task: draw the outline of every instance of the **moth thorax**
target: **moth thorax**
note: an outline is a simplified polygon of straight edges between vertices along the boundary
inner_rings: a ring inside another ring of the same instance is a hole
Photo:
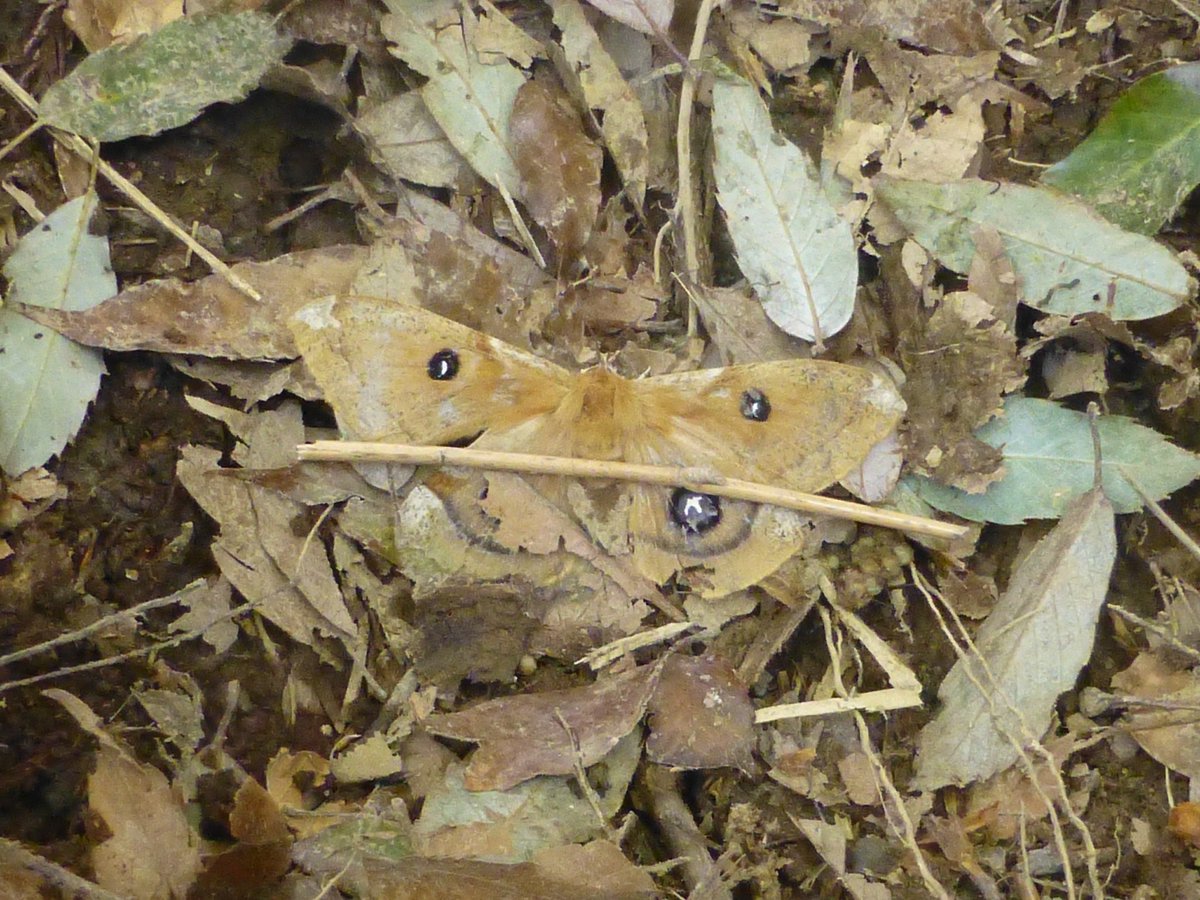
[[[670,496],[669,511],[671,521],[687,535],[701,535],[716,527],[721,522],[721,503],[719,497],[682,488],[676,488]]]
[[[606,369],[598,367],[583,372],[560,407],[573,434],[575,455],[599,459],[624,459],[626,447],[625,435],[637,426],[635,405],[628,381]]]

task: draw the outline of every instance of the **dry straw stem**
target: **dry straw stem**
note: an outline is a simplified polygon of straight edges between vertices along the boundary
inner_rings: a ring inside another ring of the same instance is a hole
[[[596,478],[681,487],[708,494],[781,507],[895,529],[914,534],[950,540],[960,538],[967,532],[964,527],[919,516],[875,508],[862,504],[730,478],[714,481],[711,474],[679,467],[636,464],[620,462],[436,446],[346,441],[318,441],[297,446],[298,459],[346,462],[383,462],[413,465],[448,466],[583,478]]]
[[[235,287],[257,302],[263,298],[255,289],[207,249],[132,183],[99,157],[91,146],[78,135],[51,128],[50,132],[54,138],[85,160],[95,163],[101,174],[136,205],[209,265],[213,271],[221,274]],[[0,86],[33,116],[38,117],[38,102],[16,82],[7,72],[0,68]],[[38,122],[31,127],[40,127]]]

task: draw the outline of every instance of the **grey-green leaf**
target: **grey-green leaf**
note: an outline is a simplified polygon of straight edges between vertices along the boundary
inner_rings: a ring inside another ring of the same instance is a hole
[[[937,691],[943,707],[920,734],[915,788],[926,791],[947,784],[966,784],[989,777],[1018,761],[1021,746],[1040,737],[1050,725],[1057,697],[1072,686],[1091,655],[1098,617],[1106,597],[1116,549],[1113,509],[1101,490],[1092,490],[1068,509],[1061,522],[1029,552],[1010,578],[1008,587],[975,637],[973,650],[955,663]]]
[[[1126,231],[1107,221],[1079,201],[1049,189],[968,179],[955,182],[937,183],[881,177],[876,180],[877,192],[920,243],[949,268],[965,274],[975,254],[974,234],[981,226],[998,231],[1020,282],[1021,301],[1040,310],[1068,316],[1089,312],[1102,312],[1115,320],[1139,320],[1172,312],[1192,295],[1194,284],[1172,251],[1146,236]]]
[[[469,42],[471,11],[447,0],[388,0],[389,12],[382,21],[383,34],[395,44],[392,52],[429,79],[420,89],[425,105],[452,145],[487,182],[519,198],[520,178],[508,145],[509,124],[516,95],[525,80],[520,70],[504,59],[493,64],[484,63]]]
[[[1200,181],[1200,63],[1189,63],[1141,79],[1121,96],[1096,126],[1095,130],[1063,159],[1042,174],[1042,183],[1071,193],[1092,205],[1105,218],[1133,232],[1155,235]]]
[[[1012,396],[1005,404],[1005,414],[981,428],[976,434],[984,442],[1002,450],[1005,475],[982,494],[969,494],[922,477],[911,476],[911,482],[921,497],[933,507],[971,520],[1015,525],[1032,518],[1058,518],[1071,500],[1092,488],[1094,470],[1094,449],[1088,417],[1045,400]],[[1099,416],[1097,424],[1101,445],[1103,487],[1117,512],[1128,513],[1142,508],[1142,499],[1126,477],[1130,476],[1152,499],[1159,500],[1200,476],[1200,457],[1178,447],[1153,430],[1121,416]]]
[[[0,308],[0,468],[12,475],[44,463],[73,437],[97,391],[104,368],[101,352],[75,343],[10,310]],[[21,239],[2,271],[11,283],[10,299],[29,304],[72,310],[88,309],[116,293],[116,279],[112,272],[107,241],[87,228],[98,201],[92,192],[60,207]]]
[[[788,334],[819,344],[845,326],[853,312],[858,271],[857,249],[850,225],[840,218],[823,191],[818,176],[803,152],[774,131],[768,111],[753,87],[743,80],[717,79],[713,89],[714,173],[720,201],[742,270],[771,319]]]
[[[234,14],[180,18],[151,34],[125,45],[114,45],[92,54],[67,76],[47,90],[41,101],[40,117],[43,122],[100,141],[115,141],[134,136],[153,134],[188,123],[212,103],[238,101],[258,84],[263,74],[283,57],[291,42],[276,31],[271,16],[251,11]]]

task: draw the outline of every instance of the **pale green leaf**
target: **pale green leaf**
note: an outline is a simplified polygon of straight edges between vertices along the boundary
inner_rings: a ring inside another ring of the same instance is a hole
[[[188,123],[212,103],[238,101],[257,85],[264,73],[281,59],[291,42],[276,32],[271,15],[250,11],[235,14],[180,18],[129,44],[110,46],[89,56],[74,71],[47,90],[40,103],[40,119],[45,123],[100,141],[115,141],[138,135],[150,135]]]
[[[1094,446],[1087,416],[1044,400],[1012,396],[1006,403],[1004,415],[981,428],[976,434],[984,442],[1003,451],[1004,476],[981,494],[970,494],[923,477],[910,478],[920,497],[934,507],[972,520],[1015,525],[1032,518],[1057,518],[1071,501],[1091,488],[1094,478]],[[1130,513],[1142,508],[1143,501],[1127,478],[1131,477],[1152,499],[1159,500],[1200,476],[1200,457],[1174,445],[1158,433],[1122,416],[1099,416],[1097,423],[1101,446],[1103,487],[1118,513]]]
[[[1121,95],[1096,126],[1095,130],[1063,159],[1042,174],[1042,183],[1071,193],[1093,206],[1099,213],[1120,226],[1142,234],[1156,234],[1200,182],[1200,63],[1189,63],[1144,77]]]
[[[753,87],[743,81],[717,79],[713,89],[714,172],[720,204],[725,213],[740,268],[762,302],[769,317],[787,333],[819,344],[845,326],[853,312],[858,271],[856,244],[849,224],[839,217],[823,191],[815,170],[804,153],[773,130],[768,111]]]
[[[101,352],[74,343],[10,310],[0,308],[0,468],[13,475],[44,463],[75,435],[97,390],[104,367]],[[87,229],[98,200],[91,192],[60,207],[21,239],[2,271],[11,284],[10,300],[71,311],[90,308],[116,293],[116,280],[110,265],[107,240]]]
[[[989,777],[1018,761],[1020,747],[1040,738],[1050,725],[1058,695],[1072,687],[1091,654],[1099,614],[1105,599],[1116,552],[1113,508],[1102,492],[1093,489],[1065,511],[1062,521],[1028,553],[1010,578],[1007,589],[975,636],[973,651],[956,662],[937,691],[942,707],[920,734],[915,787],[924,791],[950,784],[963,785]]]
[[[1106,221],[1081,202],[1049,189],[968,179],[944,184],[882,177],[876,180],[877,192],[921,244],[950,269],[966,273],[975,255],[974,234],[981,228],[997,230],[1018,278],[1023,303],[1061,316],[1100,311],[1115,320],[1136,320],[1166,314],[1190,298],[1194,284],[1172,250],[1145,236],[1126,231]]]
[[[505,188],[513,197],[519,197],[520,179],[508,146],[509,121],[516,95],[525,80],[521,71],[506,60],[484,63],[470,45],[468,36],[476,24],[465,7],[445,0],[388,0],[389,13],[382,20],[383,35],[393,42],[392,52],[430,80],[419,90],[428,110],[451,143],[481,177],[494,186]]]

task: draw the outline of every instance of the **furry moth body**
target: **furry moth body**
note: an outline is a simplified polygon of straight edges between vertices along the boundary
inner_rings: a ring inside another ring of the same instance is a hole
[[[346,438],[440,444],[469,442],[478,448],[689,467],[807,492],[817,492],[847,475],[898,423],[905,406],[886,380],[861,368],[823,361],[790,360],[627,380],[602,366],[575,373],[423,309],[368,297],[330,297],[302,308],[290,322],[304,359],[332,406]],[[529,478],[539,493],[578,520],[609,553],[631,552],[636,569],[659,584],[684,567],[708,568],[709,594],[726,593],[762,577],[795,551],[799,517],[778,509],[650,485],[565,483],[562,478]],[[470,532],[472,489],[469,479],[442,472],[428,480]]]

